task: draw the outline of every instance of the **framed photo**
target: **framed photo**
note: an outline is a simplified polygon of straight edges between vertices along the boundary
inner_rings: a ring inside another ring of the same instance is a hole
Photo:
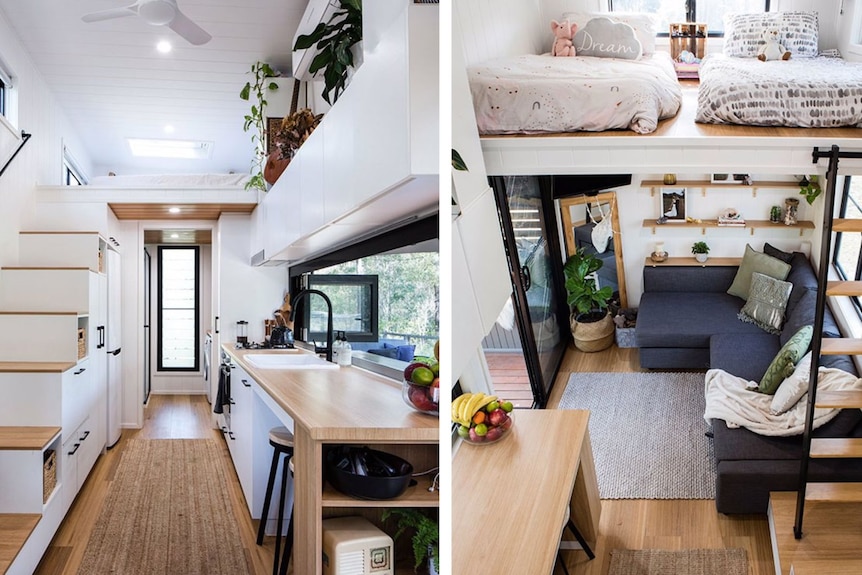
[[[266,120],[266,149],[268,155],[276,150],[275,140],[272,136],[272,134],[276,133],[281,126],[283,119],[282,117],[268,117]]]
[[[666,218],[666,223],[684,223],[686,220],[686,188],[661,188],[661,212],[660,217]]]

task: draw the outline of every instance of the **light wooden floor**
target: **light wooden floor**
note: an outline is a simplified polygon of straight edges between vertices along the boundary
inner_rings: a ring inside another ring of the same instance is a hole
[[[767,519],[765,515],[723,515],[716,512],[714,500],[603,500],[600,525],[600,534],[596,549],[596,558],[590,562],[583,551],[565,551],[564,556],[571,575],[607,575],[611,550],[618,548],[631,549],[668,549],[740,547],[747,549],[749,564],[749,575],[775,575]],[[549,409],[557,408],[570,372],[576,371],[597,372],[640,372],[637,348],[620,349],[614,346],[602,352],[584,353],[571,346],[565,356],[548,404]],[[558,566],[556,573],[564,573]]]
[[[131,438],[160,439],[219,438],[220,434],[210,426],[210,408],[204,396],[153,395],[146,410],[144,427],[140,430],[124,430],[120,443],[98,459],[94,468],[58,531],[37,570],[37,575],[74,575],[80,566],[88,539],[100,512],[126,441]],[[255,543],[257,523],[250,519],[238,479],[230,484],[230,493],[234,511],[239,523],[239,533],[254,575],[267,575],[271,573],[275,538],[268,537],[260,548]],[[226,445],[222,442],[222,455],[227,469],[233,474],[233,468]]]

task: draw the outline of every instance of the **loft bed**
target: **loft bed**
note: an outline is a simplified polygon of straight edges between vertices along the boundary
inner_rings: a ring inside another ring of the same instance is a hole
[[[152,175],[132,175],[98,176],[91,178],[87,185],[91,187],[108,188],[158,188],[187,189],[225,188],[244,189],[250,175],[244,174],[154,174]]]

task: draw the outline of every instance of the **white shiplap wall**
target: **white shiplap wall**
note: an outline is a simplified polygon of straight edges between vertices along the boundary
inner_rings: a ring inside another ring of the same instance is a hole
[[[839,47],[839,36],[838,38],[840,0],[773,0],[772,4],[776,6],[778,11],[805,11],[818,13],[819,27],[819,46],[821,50]]]
[[[62,157],[62,142],[66,143],[86,172],[91,169],[91,163],[49,89],[2,13],[0,13],[0,62],[12,73],[17,93],[17,117],[12,117],[12,125],[0,122],[0,167],[5,164],[20,142],[18,135],[22,129],[34,135],[0,179],[0,267],[18,264],[18,233],[27,213],[34,209],[33,192],[35,184],[60,184]]]

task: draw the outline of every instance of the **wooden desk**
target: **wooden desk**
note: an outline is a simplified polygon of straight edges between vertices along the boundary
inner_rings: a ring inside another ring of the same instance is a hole
[[[582,410],[526,410],[516,412],[512,436],[488,446],[464,444],[460,446],[453,462],[452,508],[453,512],[453,573],[478,573],[492,571],[495,564],[509,573],[552,574],[564,524],[570,509],[572,519],[586,540],[594,545],[597,537],[600,508],[599,494],[587,428],[589,412]]]

